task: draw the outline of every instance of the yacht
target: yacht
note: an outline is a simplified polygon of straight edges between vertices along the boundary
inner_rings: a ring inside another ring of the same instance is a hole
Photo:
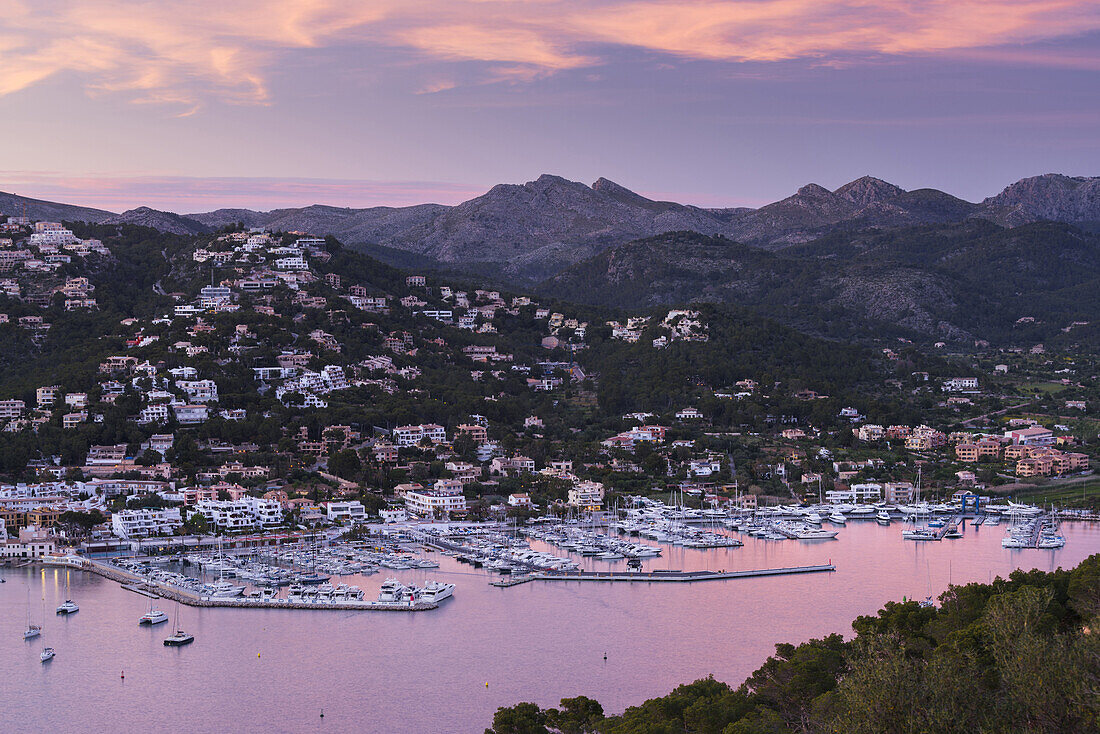
[[[79,608],[77,604],[71,600],[67,600],[56,608],[56,613],[67,615],[75,613],[79,611]]]
[[[148,625],[152,626],[169,621],[168,615],[164,611],[154,609],[143,615],[139,620],[139,625]]]
[[[836,511],[829,515],[829,521],[835,524],[840,524],[842,525],[846,523],[846,518],[840,511]]]
[[[50,647],[46,647],[40,654],[40,659],[43,663],[47,662],[51,660],[55,657],[55,652],[54,648]]]
[[[1041,549],[1048,549],[1059,548],[1065,545],[1065,538],[1062,536],[1054,534],[1042,534],[1038,542],[1037,547]]]
[[[876,521],[880,524],[885,525],[889,525],[891,521],[890,515],[884,510],[880,510],[876,515]]]
[[[908,530],[904,530],[902,534],[903,539],[919,541],[934,541],[939,540],[937,533],[933,530],[925,528],[915,528]]]
[[[209,596],[216,598],[228,598],[240,596],[244,590],[245,586],[238,586],[224,580],[220,580],[209,585],[210,591]]]
[[[420,601],[437,602],[452,596],[454,591],[455,585],[436,581],[430,581],[424,588],[419,591],[419,597]]]
[[[394,578],[389,578],[382,584],[378,598],[378,602],[397,602],[407,600],[411,594],[411,590]]]
[[[838,535],[837,531],[830,530],[819,528],[806,527],[802,528],[789,530],[796,538],[801,540],[808,539],[829,539],[834,538]]]

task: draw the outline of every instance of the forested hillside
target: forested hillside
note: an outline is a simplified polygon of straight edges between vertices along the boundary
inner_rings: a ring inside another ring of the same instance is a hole
[[[1026,345],[1056,336],[1075,321],[1096,321],[1100,314],[1100,237],[1063,224],[1039,223],[1006,229],[979,219],[964,223],[879,231],[837,232],[775,254],[721,238],[681,232],[636,241],[608,250],[545,282],[538,290],[555,297],[624,308],[644,308],[662,304],[717,302],[739,305],[811,333],[845,339],[873,336],[955,340],[981,339]]]

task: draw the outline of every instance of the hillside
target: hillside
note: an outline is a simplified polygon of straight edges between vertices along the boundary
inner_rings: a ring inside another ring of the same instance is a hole
[[[140,207],[109,218],[103,221],[104,224],[125,224],[152,228],[164,233],[184,235],[192,235],[209,233],[211,228],[193,219],[169,212],[157,210],[147,207]]]
[[[116,215],[108,211],[30,198],[0,191],[0,215],[5,215],[17,217],[25,215],[33,220],[62,221],[75,221],[100,222]]]
[[[623,308],[644,308],[662,304],[717,302],[742,305],[813,333],[843,338],[871,334],[947,339],[1039,339],[1058,332],[1071,321],[1100,319],[1100,303],[1093,295],[1100,287],[1100,238],[1063,224],[1039,223],[1006,230],[978,219],[964,224],[940,225],[886,231],[838,232],[776,254],[720,238],[680,232],[639,240],[610,249],[541,284],[540,292],[562,298]],[[1029,316],[1042,323],[1017,326],[1016,321]]]

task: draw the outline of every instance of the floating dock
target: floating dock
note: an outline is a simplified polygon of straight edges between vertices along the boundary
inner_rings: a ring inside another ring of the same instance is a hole
[[[671,582],[686,583],[704,581],[823,572],[832,572],[836,570],[835,565],[830,563],[819,565],[734,571],[692,571],[662,570],[643,572],[623,572],[619,571],[603,572],[582,571],[572,572],[549,572],[534,574],[528,578],[541,580],[624,582]]]

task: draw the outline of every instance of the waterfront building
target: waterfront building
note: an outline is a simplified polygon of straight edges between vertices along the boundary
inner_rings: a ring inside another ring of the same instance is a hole
[[[172,535],[178,530],[182,528],[182,518],[178,507],[158,509],[139,509],[123,510],[113,514],[111,520],[113,534],[121,539],[140,538],[154,536]]]

